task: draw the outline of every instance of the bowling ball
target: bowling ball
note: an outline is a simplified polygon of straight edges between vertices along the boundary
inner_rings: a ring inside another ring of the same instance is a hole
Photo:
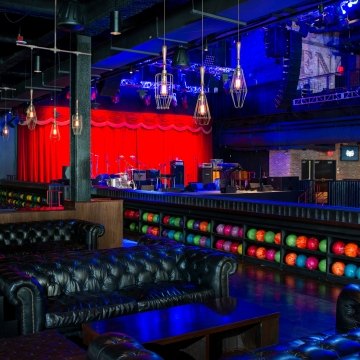
[[[207,238],[206,236],[201,236],[199,243],[200,246],[204,247],[206,246],[206,242]]]
[[[226,236],[230,236],[232,231],[232,225],[225,225],[224,230],[224,235]]]
[[[131,224],[130,222],[129,229],[132,231],[136,231],[137,229],[137,223],[133,222]]]
[[[160,215],[158,214],[154,214],[153,216],[153,220],[151,220],[155,223],[159,223],[160,217]]]
[[[322,239],[319,243],[319,250],[322,252],[326,253],[327,251],[327,239]]]
[[[189,229],[193,229],[193,225],[195,220],[191,219],[189,219],[186,224],[186,227]]]
[[[227,252],[230,252],[231,247],[232,243],[232,242],[227,240],[227,241],[224,242],[223,246],[223,250]]]
[[[266,248],[261,246],[256,249],[256,251],[255,256],[259,259],[265,259],[266,257]]]
[[[244,234],[244,230],[243,227],[239,227],[239,228],[238,232],[237,237],[242,238]]]
[[[194,242],[194,234],[188,234],[186,238],[187,243],[189,244],[193,244]]]
[[[294,266],[296,262],[297,254],[293,252],[289,252],[291,253],[287,253],[285,257],[285,263],[290,266]]]
[[[176,231],[174,235],[174,239],[177,241],[182,241],[183,239],[183,233],[180,231]]]
[[[332,252],[337,255],[343,255],[344,253],[345,247],[345,243],[342,241],[336,241],[332,244],[331,248]]]
[[[182,219],[180,217],[176,217],[174,221],[174,226],[178,227],[182,227],[181,226]]]
[[[132,210],[126,209],[124,212],[124,217],[126,218],[130,218],[130,211]]]
[[[135,210],[132,216],[134,219],[139,219],[140,217],[140,211],[139,210]]]
[[[168,225],[170,220],[170,216],[169,215],[165,215],[162,220],[163,224]]]
[[[201,221],[199,227],[200,231],[205,232],[207,231],[208,223],[207,221]]]
[[[200,241],[201,235],[198,234],[194,236],[194,240],[193,241],[195,245],[200,245]]]
[[[238,237],[239,227],[240,226],[233,226],[231,232],[231,236],[234,237]]]
[[[168,231],[170,230],[166,229],[163,229],[162,232],[162,236],[167,238],[168,236]]]
[[[144,212],[142,216],[142,220],[145,221],[147,221],[148,216],[148,212]]]
[[[173,226],[175,226],[175,219],[177,219],[173,216],[172,215],[169,219],[168,225]]]
[[[216,227],[216,233],[221,234],[222,236],[224,229],[225,225],[223,224],[218,224]]]
[[[256,240],[256,231],[258,231],[254,228],[250,228],[247,232],[247,238],[251,240]]]
[[[232,242],[230,249],[231,252],[234,253],[238,253],[238,249],[239,245],[237,242]]]
[[[354,264],[350,264],[352,263],[345,265],[344,274],[345,276],[351,278],[355,278],[357,269],[357,266]]]
[[[296,259],[296,266],[298,267],[302,267],[302,268],[306,266],[307,256],[303,254],[299,254]]]
[[[248,256],[254,257],[256,256],[256,252],[257,248],[255,245],[252,245],[248,247],[246,252]]]
[[[223,245],[225,241],[224,239],[220,239],[216,241],[215,246],[216,249],[221,250],[223,249]]]
[[[294,234],[290,234],[286,236],[285,242],[287,246],[291,247],[295,247],[296,245],[297,236]]]
[[[318,265],[319,270],[322,272],[326,272],[327,268],[327,261],[326,259],[322,259],[322,261],[321,259]]]
[[[307,241],[307,247],[309,250],[316,251],[319,249],[319,240],[317,238],[313,237],[309,237]]]
[[[239,255],[242,255],[243,251],[243,244],[239,244],[238,247],[237,251]]]
[[[274,240],[275,244],[281,244],[281,241],[282,237],[281,232],[277,232],[274,237]]]
[[[306,268],[309,270],[316,270],[318,267],[319,260],[317,258],[313,256],[309,256],[306,261]]]
[[[153,220],[154,214],[152,213],[148,213],[147,220],[149,222],[153,222]]]
[[[142,233],[145,234],[147,233],[148,229],[148,225],[142,225],[141,230]]]
[[[331,266],[331,271],[334,275],[339,276],[343,276],[344,274],[345,269],[345,265],[344,263],[340,261],[335,261]]]
[[[349,257],[356,257],[357,255],[358,249],[358,245],[350,242],[351,243],[346,244],[344,250],[344,254]]]
[[[270,249],[272,248],[266,250],[266,260],[270,261],[274,261],[275,259],[276,250],[274,249]]]
[[[175,231],[176,230],[169,230],[168,233],[168,238],[170,239],[174,239]]]
[[[266,231],[264,238],[264,241],[268,243],[272,243],[274,242],[275,234],[273,231]]]
[[[193,223],[193,229],[196,230],[200,230],[200,220],[195,220]]]
[[[302,235],[301,235],[296,238],[296,247],[301,248],[303,249],[307,247],[307,240],[308,240],[306,236]]]
[[[264,241],[265,233],[266,233],[265,230],[259,229],[261,230],[257,230],[256,233],[256,240],[259,241],[263,242]]]

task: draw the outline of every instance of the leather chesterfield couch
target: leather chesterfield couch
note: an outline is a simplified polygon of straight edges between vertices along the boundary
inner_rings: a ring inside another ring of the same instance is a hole
[[[6,223],[0,224],[0,259],[12,257],[19,257],[20,260],[24,255],[29,255],[48,252],[57,252],[65,250],[86,249],[97,249],[98,245],[98,238],[104,235],[105,230],[103,225],[87,221],[76,219],[67,219],[65,220],[31,221],[25,222]]]
[[[353,360],[360,359],[360,284],[349,284],[342,289],[337,300],[336,309],[336,331],[331,331],[324,333],[310,335],[290,342],[286,344],[282,344],[258,351],[252,354],[240,357],[241,359],[264,360],[297,360],[301,359],[318,360],[325,360],[340,359]],[[238,357],[232,357],[227,360],[234,360]]]
[[[21,262],[0,262],[0,289],[9,305],[17,315],[20,334],[30,334],[47,329],[56,328],[61,329],[81,327],[82,323],[118,316],[124,314],[186,303],[205,301],[209,299],[229,296],[229,276],[237,270],[237,257],[213,249],[182,246],[140,245],[135,247],[95,250],[69,251],[65,253],[55,254],[44,253],[36,256],[23,257]]]

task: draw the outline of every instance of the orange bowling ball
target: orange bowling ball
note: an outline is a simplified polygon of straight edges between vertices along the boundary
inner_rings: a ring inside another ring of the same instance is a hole
[[[256,240],[258,241],[262,241],[263,243],[265,235],[266,231],[264,230],[257,230],[256,233]]]
[[[332,264],[331,269],[332,273],[337,276],[342,276],[344,275],[345,265],[343,262],[337,261]]]
[[[256,249],[256,251],[255,256],[259,259],[265,259],[266,257],[266,248],[261,246]]]
[[[346,244],[344,250],[344,254],[349,257],[356,257],[358,252],[358,245],[350,242],[351,243]]]
[[[275,235],[274,239],[274,243],[277,244],[281,244],[281,232],[277,232]]]
[[[307,240],[308,240],[306,236],[302,235],[296,238],[296,247],[301,248],[303,249],[307,247]]]
[[[288,253],[285,257],[285,263],[290,266],[294,266],[296,262],[297,254],[293,252]]]

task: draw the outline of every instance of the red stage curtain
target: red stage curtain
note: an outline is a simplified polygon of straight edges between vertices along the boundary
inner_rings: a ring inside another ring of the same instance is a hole
[[[91,176],[95,177],[100,174],[124,172],[129,168],[144,169],[158,169],[163,173],[170,173],[170,160],[180,159],[184,161],[185,177],[185,185],[189,182],[198,181],[198,165],[204,162],[208,162],[212,156],[212,149],[211,128],[202,128],[195,125],[192,117],[187,115],[162,114],[154,113],[135,113],[100,110],[91,110],[91,133]],[[70,164],[70,149],[69,109],[60,107],[56,109],[59,114],[57,121],[60,128],[61,138],[59,142],[51,141],[49,137],[52,120],[52,107],[39,107],[37,111],[39,123],[35,130],[31,131],[25,126],[18,126],[18,180],[41,182],[48,182],[62,177],[62,167]]]

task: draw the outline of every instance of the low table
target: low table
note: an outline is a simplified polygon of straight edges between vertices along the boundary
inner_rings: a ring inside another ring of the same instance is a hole
[[[181,349],[191,355],[196,359],[219,359],[222,355],[237,352],[244,353],[258,348],[275,344],[278,340],[279,313],[265,309],[252,303],[241,301],[234,298],[222,298],[206,303],[194,303],[120,316],[115,318],[88,323],[83,325],[83,337],[85,344],[88,344],[98,336],[108,332],[119,332],[128,334],[141,342],[144,346],[153,344],[167,346],[176,349]]]

